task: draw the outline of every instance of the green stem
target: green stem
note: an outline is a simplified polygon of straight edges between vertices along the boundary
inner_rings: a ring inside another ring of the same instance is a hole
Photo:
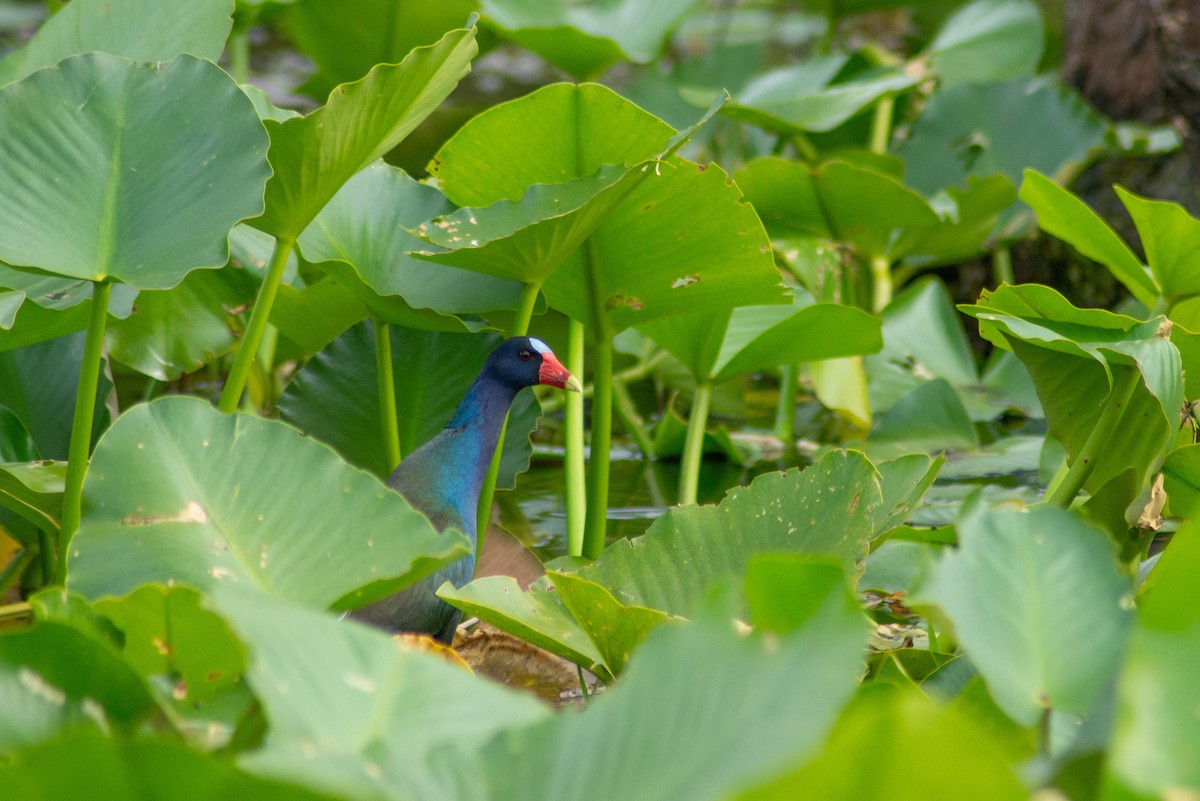
[[[1006,246],[1000,246],[995,249],[992,255],[993,277],[996,285],[1005,284],[1011,285],[1016,283],[1014,274],[1010,249]]]
[[[653,442],[637,409],[627,385],[615,376],[612,385],[614,400],[614,410],[620,423],[627,433],[633,437],[644,459],[652,458],[654,450]]]
[[[797,364],[789,364],[780,366],[779,391],[775,418],[774,431],[775,436],[782,441],[787,449],[793,448],[795,444],[795,400],[799,369]]]
[[[105,280],[94,285],[90,314],[77,390],[65,481],[62,516],[58,547],[56,580],[60,582],[65,579],[67,558],[71,538],[77,530],[81,519],[82,490],[88,462],[101,363],[105,329],[111,291],[111,284]],[[53,558],[51,553],[42,553],[43,561]]]
[[[390,332],[390,324],[376,316],[373,320],[375,336],[375,349],[378,391],[381,419],[381,431],[388,464],[388,472],[392,470],[400,463],[402,456],[398,426],[392,352]]]
[[[583,555],[583,548],[586,507],[585,435],[584,426],[584,393],[563,392],[565,407],[565,448],[564,463],[566,519],[568,555],[579,556]],[[570,372],[582,380],[585,371],[584,350],[585,329],[583,323],[571,318],[568,322],[568,340],[565,365]]]
[[[476,555],[480,555],[491,515],[492,507],[500,466],[507,426],[507,415],[499,435],[494,453],[482,486],[477,507],[477,532]],[[529,326],[540,289],[540,284],[527,284],[523,287],[519,305],[507,336],[511,337],[527,335]]]
[[[598,558],[604,549],[606,540],[607,508],[609,481],[612,411],[612,379],[613,351],[611,327],[603,309],[599,309],[593,334],[594,382],[591,417],[591,441],[588,480],[588,495],[583,547],[583,556],[592,559]]]
[[[1037,737],[1039,754],[1045,756],[1049,756],[1051,751],[1051,735],[1052,709],[1047,706],[1043,711],[1038,723],[1038,730]]]
[[[1060,483],[1046,497],[1046,504],[1068,508],[1093,471],[1100,450],[1108,445],[1140,379],[1140,371],[1130,366],[1115,381],[1101,414],[1079,453]]]
[[[870,264],[872,283],[872,308],[877,313],[881,312],[892,300],[893,286],[890,264],[886,257],[880,256],[871,257]]]
[[[591,311],[593,355],[593,394],[591,412],[591,442],[588,475],[588,492],[583,543],[583,556],[592,559],[598,558],[606,546],[607,508],[609,480],[612,412],[613,346],[613,330],[604,305],[605,293],[594,240],[590,238],[584,243],[582,253]]]
[[[701,465],[703,458],[703,444],[712,393],[712,382],[706,379],[699,382],[696,388],[687,430],[685,445],[682,456],[679,490],[679,505],[695,504],[697,500],[698,486]]]
[[[886,154],[889,149],[891,137],[895,103],[894,98],[887,97],[877,101],[873,112],[869,147],[872,152],[879,154]]]
[[[265,333],[274,301],[281,283],[286,264],[294,243],[291,239],[279,238],[276,242],[270,264],[252,311],[248,325],[228,376],[217,407],[222,412],[228,414],[236,410],[240,402],[252,366]]]

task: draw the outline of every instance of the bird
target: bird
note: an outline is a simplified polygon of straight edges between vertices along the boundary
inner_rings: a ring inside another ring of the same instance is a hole
[[[356,610],[351,617],[389,631],[427,634],[446,645],[451,643],[462,613],[436,596],[436,591],[447,579],[457,588],[469,581],[474,571],[478,499],[510,405],[520,389],[541,384],[581,393],[580,381],[567,370],[542,340],[525,336],[506,339],[493,350],[443,430],[401,461],[385,483],[428,519],[436,530],[457,529],[467,536],[472,546],[469,554],[399,592]]]

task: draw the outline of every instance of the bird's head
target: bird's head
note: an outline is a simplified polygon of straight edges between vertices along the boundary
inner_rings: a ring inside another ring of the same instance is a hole
[[[580,382],[559,361],[548,346],[539,339],[528,337],[515,337],[507,340],[497,347],[489,357],[488,365],[498,377],[519,387],[541,384],[578,392],[583,391]]]

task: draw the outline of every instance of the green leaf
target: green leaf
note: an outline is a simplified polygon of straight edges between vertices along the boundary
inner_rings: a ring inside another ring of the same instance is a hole
[[[834,562],[806,554],[759,553],[750,559],[745,570],[744,589],[751,622],[759,629],[784,634],[794,631],[827,612],[826,605],[842,607],[837,611],[849,617],[861,612],[858,602],[848,590],[846,573],[842,566]]]
[[[67,625],[45,621],[28,630],[0,636],[0,700],[6,713],[0,724],[0,753],[10,756],[18,749],[49,739],[60,731],[80,727],[114,727],[123,732],[129,732],[154,709],[154,704],[138,676],[105,645]]]
[[[235,223],[262,210],[262,190],[270,170],[263,157],[268,144],[253,106],[229,76],[212,63],[185,55],[165,64],[138,65],[117,57],[94,53],[77,56],[0,89],[0,171],[22,190],[0,194],[0,215],[11,223],[0,230],[0,260],[90,281],[117,280],[141,289],[175,287],[191,269],[220,267],[228,261],[228,233]]]
[[[491,109],[470,121],[440,150],[431,167],[448,199],[467,208],[425,226],[416,232],[448,251],[421,254],[432,260],[541,287],[550,306],[585,324],[597,325],[596,314],[604,314],[615,331],[664,316],[779,301],[781,294],[767,239],[757,218],[719,166],[695,164],[670,155],[692,130],[671,137],[671,128],[602,86],[556,84]],[[586,258],[579,248],[587,238]]]
[[[448,96],[468,70],[477,51],[474,29],[450,31],[435,45],[414,50],[399,65],[378,65],[360,80],[334,88],[325,105],[303,117],[265,122],[270,138],[269,160],[274,172],[266,187],[266,212],[249,222],[258,229],[293,241],[354,174],[396,146]]]
[[[669,32],[699,4],[699,0],[664,0],[648,6],[636,0],[617,0],[613,2],[571,3],[564,0],[481,0],[480,5],[487,23],[506,38],[538,54],[551,63],[579,78],[597,77],[610,66],[620,60],[648,63],[658,57],[664,49]]]
[[[1200,458],[1200,444],[1193,444],[1174,449],[1167,454],[1162,466],[1162,473],[1164,477],[1164,488],[1167,494],[1170,514],[1190,519],[1200,517]]]
[[[304,257],[353,291],[382,319],[412,327],[462,330],[462,325],[444,315],[480,312],[517,307],[521,288],[519,284],[418,259],[406,253],[424,247],[424,243],[406,231],[449,210],[449,204],[440,192],[407,176],[403,171],[380,162],[369,166],[348,181],[302,233],[297,243]]]
[[[90,282],[20,271],[0,264],[0,324],[0,351],[11,350],[57,338],[86,328],[94,284]],[[118,284],[110,294],[109,318],[124,318],[130,314],[138,292],[130,287]]]
[[[218,801],[235,798],[262,801],[333,801],[346,798],[341,794],[321,795],[293,784],[270,781],[248,775],[235,769],[223,755],[199,753],[177,742],[165,740],[120,740],[104,737],[97,733],[78,732],[23,752],[9,764],[0,766],[0,790],[6,797],[28,799],[63,799],[80,797],[81,793],[108,801]]]
[[[736,635],[726,620],[703,620],[689,625],[659,627],[636,653],[621,682],[579,715],[555,716],[534,727],[513,730],[484,749],[479,781],[497,799],[535,796],[549,798],[613,798],[714,800],[728,797],[734,791],[814,754],[859,680],[865,624],[842,581],[829,589],[817,612],[798,629],[777,638]]]
[[[208,594],[223,582],[323,608],[359,606],[396,591],[465,551],[465,539],[452,532],[438,537],[425,519],[374,478],[350,468],[326,448],[281,423],[243,415],[224,416],[200,399],[168,396],[124,413],[96,447],[84,486],[84,516],[69,558],[68,587],[89,598],[124,595],[143,583],[185,584]],[[287,465],[287,481],[278,480],[280,465]]]
[[[110,355],[114,360],[161,381],[174,381],[183,374],[193,372],[229,353],[238,341],[233,332],[234,318],[231,309],[243,308],[252,301],[258,286],[239,271],[221,270],[190,272],[177,287],[163,291],[143,291],[138,297],[133,313],[127,319],[111,321],[107,327],[107,342]]]
[[[1083,255],[1108,267],[1115,277],[1144,305],[1151,309],[1156,305],[1160,290],[1144,265],[1110,225],[1076,196],[1035,170],[1029,169],[1025,173],[1019,197],[1036,211],[1040,228],[1073,246]]]
[[[939,78],[943,88],[959,84],[996,82],[1031,76],[1035,73],[1042,55],[1044,34],[1041,16],[1037,5],[1029,0],[976,0],[960,8],[945,21],[926,51],[933,71]]]
[[[897,146],[896,152],[907,164],[906,174],[914,187],[927,195],[964,183],[968,176],[1005,175],[1014,186],[1020,184],[1023,170],[1032,169],[1047,175],[1057,175],[1086,159],[1091,148],[1102,145],[1107,127],[1097,114],[1078,94],[1050,78],[1036,77],[998,83],[957,85],[935,93],[913,125],[911,135]]]
[[[26,463],[7,463],[0,465],[0,506],[11,510],[42,530],[50,532],[58,531],[59,526],[65,480],[66,466],[64,462],[37,461]]]
[[[848,59],[841,53],[808,59],[804,62],[764,73],[750,82],[724,110],[725,115],[780,133],[831,131],[883,99],[894,96],[916,85],[920,80],[896,68],[874,70],[841,82],[833,82]]]
[[[815,304],[806,291],[798,290],[791,306],[761,306],[743,307],[716,314],[690,314],[644,325],[639,329],[681,361],[696,378],[722,382],[750,372],[823,359],[874,352],[883,346],[880,319],[857,309],[836,304]]]
[[[544,591],[530,591],[521,603],[503,598],[506,587],[490,584],[476,592],[475,581],[458,591],[443,587],[440,596],[456,606],[469,603],[470,611],[495,625],[536,632],[538,643],[572,660],[572,654],[592,655],[577,645],[579,631],[605,636],[617,632],[615,642],[595,642],[597,656],[623,659],[656,619],[649,610],[676,617],[691,616],[714,583],[741,575],[753,554],[764,551],[799,553],[831,557],[853,574],[859,573],[877,521],[886,517],[877,472],[861,454],[835,451],[805,470],[763,475],[746,488],[735,488],[716,506],[674,508],[655,521],[643,537],[614,542],[597,561],[577,569],[552,571],[550,582],[569,573],[566,581],[554,583],[561,600]],[[564,603],[578,622],[576,627],[562,624]],[[620,667],[606,661],[603,666],[612,673]],[[564,632],[568,641],[560,641],[557,632]]]
[[[784,801],[802,796],[813,801],[849,801],[886,797],[895,801],[923,801],[971,798],[980,801],[1018,801],[1029,796],[1010,762],[1009,754],[996,737],[957,708],[936,705],[918,692],[868,686],[845,711],[817,759],[758,788],[735,796],[740,801]],[[937,756],[933,759],[911,759],[912,752]],[[880,743],[904,744],[903,748],[881,747]]]
[[[365,323],[351,329],[301,368],[279,400],[281,417],[306,433],[334,447],[349,463],[386,477],[396,466],[388,463],[382,440],[374,338],[371,325]],[[439,432],[501,338],[493,333],[476,335],[420,331],[393,327],[391,331],[392,351],[401,452],[407,455]],[[515,485],[516,473],[526,470],[532,453],[529,437],[536,427],[541,410],[531,393],[521,393],[511,410],[504,448],[510,467],[501,474],[499,486],[507,489]]]
[[[83,0],[65,4],[44,23],[32,40],[0,62],[0,85],[16,81],[42,68],[49,67],[70,57],[89,52],[102,52],[140,62],[168,62],[183,52],[214,62],[221,55],[232,24],[233,3],[228,0],[201,0],[190,2],[169,14],[161,14],[161,5],[154,0]]]
[[[1071,512],[1053,507],[989,510],[976,507],[964,514],[957,526],[960,547],[935,566],[931,579],[918,595],[941,606],[952,622],[959,641],[988,684],[992,696],[1007,715],[1023,726],[1031,726],[1049,709],[1085,715],[1115,677],[1132,619],[1129,607],[1129,583],[1118,571],[1114,550],[1106,535]]]
[[[953,387],[945,379],[934,379],[921,384],[893,404],[878,418],[870,436],[870,442],[895,446],[904,453],[975,448],[979,444],[973,423]]]
[[[1182,631],[1194,626],[1200,619],[1200,609],[1193,600],[1194,579],[1200,566],[1200,536],[1197,532],[1196,523],[1189,519],[1172,536],[1169,546],[1165,549],[1144,583],[1138,605],[1140,625],[1146,629],[1169,631]]]
[[[1200,294],[1200,282],[1195,278],[1193,257],[1200,246],[1200,221],[1188,213],[1186,209],[1176,203],[1146,199],[1132,193],[1116,185],[1115,190],[1132,217],[1145,252],[1150,271],[1170,307],[1185,299]],[[1200,319],[1190,318],[1176,320],[1192,328]]]
[[[42,458],[65,460],[68,453],[77,382],[84,349],[84,334],[78,333],[0,354],[0,405],[13,412],[29,432]],[[108,426],[110,417],[106,401],[113,385],[102,373],[96,401],[93,442]]]
[[[486,682],[434,655],[398,647],[387,635],[374,629],[227,587],[218,594],[217,605],[249,648],[251,656],[247,679],[261,702],[270,725],[270,735],[263,747],[240,756],[240,766],[263,777],[302,782],[308,787],[351,798],[453,797],[447,782],[454,781],[453,761],[474,752],[504,729],[526,725],[549,717],[549,710],[533,698]]]
[[[1176,429],[1183,396],[1180,354],[1171,341],[1160,336],[1162,317],[1143,322],[1099,309],[1078,309],[1051,288],[1035,284],[984,291],[977,305],[959,307],[963,312],[980,320],[980,334],[999,346],[1014,351],[1032,375],[1051,433],[1066,447],[1069,461],[1073,464],[1096,424],[1113,387],[1132,370],[1140,374],[1130,400],[1097,459],[1085,487],[1093,492],[1127,468],[1134,469],[1137,493]]]
[[[516,580],[508,576],[479,577],[459,589],[448,583],[439,588],[438,595],[470,616],[477,616],[526,641],[559,655],[591,671],[605,681],[614,677],[605,665],[599,651],[565,605],[561,595],[545,576],[535,581],[523,592]]]
[[[318,73],[308,78],[302,90],[312,95],[324,95],[336,85],[358,79],[376,65],[398,63],[415,47],[433,45],[446,31],[462,26],[479,5],[473,0],[452,0],[448,2],[430,3],[419,0],[361,0],[355,4],[354,13],[346,13],[340,4],[309,0],[288,3],[284,11],[289,34],[300,50],[317,65]]]
[[[1140,628],[1133,634],[1120,679],[1117,715],[1107,769],[1138,792],[1150,797],[1166,797],[1173,793],[1188,793],[1200,788],[1200,720],[1194,711],[1200,707],[1200,690],[1192,679],[1195,666],[1200,660],[1200,626],[1193,622],[1190,626],[1170,631]]]

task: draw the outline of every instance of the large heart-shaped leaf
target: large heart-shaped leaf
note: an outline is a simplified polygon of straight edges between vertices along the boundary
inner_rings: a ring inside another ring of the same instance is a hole
[[[266,188],[266,213],[250,222],[255,227],[292,242],[354,174],[396,146],[445,99],[469,70],[472,57],[477,53],[474,29],[450,31],[436,45],[415,49],[399,65],[378,65],[361,80],[335,88],[324,106],[303,117],[265,122],[270,138],[269,160],[274,173]]]
[[[441,150],[430,167],[448,198],[466,208],[417,231],[436,244],[453,249],[427,255],[429,259],[541,287],[550,305],[575,319],[595,324],[595,314],[603,313],[616,331],[661,316],[779,300],[777,277],[760,224],[718,167],[697,165],[670,155],[696,126],[672,137],[670,127],[602,86],[558,84],[494,108],[472,120]],[[580,248],[586,238],[588,256],[583,259]]]
[[[84,350],[84,335],[80,333],[66,336],[0,354],[0,406],[8,409],[23,423],[43,459],[67,459],[77,383]],[[96,438],[109,425],[110,415],[106,402],[113,385],[106,377],[102,377],[96,399],[94,428]]]
[[[354,176],[338,192],[300,236],[298,244],[303,257],[355,291],[377,316],[388,321],[421,328],[427,317],[429,326],[448,330],[454,320],[443,315],[490,311],[502,308],[516,308],[520,294],[520,284],[446,266],[436,266],[406,254],[425,244],[406,231],[450,210],[445,197],[433,187],[416,182],[396,167],[376,162]]]
[[[90,598],[125,594],[144,583],[186,584],[206,593],[225,582],[322,608],[359,606],[394,592],[465,552],[465,539],[453,532],[438,536],[425,518],[377,480],[344,464],[329,448],[304,437],[286,424],[243,415],[223,416],[201,399],[168,396],[124,413],[97,446],[84,486],[83,519],[69,556],[68,587]]]
[[[109,353],[113,359],[161,381],[172,381],[218,359],[231,351],[238,341],[233,331],[234,317],[232,310],[245,307],[254,297],[258,284],[240,270],[193,271],[174,289],[162,291],[144,291],[138,297],[134,311],[127,319],[111,321],[107,330]]]
[[[44,622],[29,630],[0,636],[0,700],[6,712],[0,723],[0,753],[10,756],[18,749],[46,740],[64,729],[112,726],[123,732],[129,732],[154,710],[154,704],[140,677],[106,645],[69,626],[54,622]]]
[[[357,80],[377,64],[391,64],[399,62],[414,48],[433,44],[447,31],[464,25],[472,12],[479,10],[476,0],[446,0],[436,3],[412,0],[357,0],[352,14],[339,4],[316,1],[286,3],[284,11],[289,35],[301,51],[317,65],[319,71],[307,79],[301,90],[312,96],[325,96],[335,85]]]
[[[1030,167],[1048,175],[1057,175],[1068,166],[1085,160],[1090,149],[1103,143],[1107,126],[1081,97],[1052,78],[1038,77],[991,84],[961,84],[935,93],[913,125],[910,137],[900,143],[896,151],[906,162],[908,180],[919,190],[929,196],[947,187],[961,185],[969,175],[984,176],[1002,173],[1016,186],[1020,184],[1022,171]]]
[[[233,7],[231,0],[195,0],[165,15],[157,0],[80,0],[63,6],[42,26],[32,40],[0,63],[0,85],[16,81],[40,69],[51,66],[71,56],[89,52],[103,52],[141,62],[170,61],[182,52],[213,61],[220,56],[231,28]]]
[[[511,730],[484,749],[479,780],[497,798],[635,798],[657,801],[685,798],[700,801],[728,798],[737,788],[758,782],[812,756],[860,679],[864,618],[843,580],[822,586],[810,606],[811,613],[790,632],[770,637],[737,635],[726,619],[708,618],[682,626],[665,626],[657,629],[635,655],[620,683],[594,702],[583,715],[559,715],[533,727]]]
[[[642,63],[651,61],[662,52],[668,33],[698,4],[698,0],[662,0],[649,4],[636,0],[618,0],[611,2],[574,3],[563,0],[482,0],[481,4],[486,20],[505,37],[535,52],[551,63],[580,78],[596,77],[615,62],[624,59]]]
[[[94,285],[89,281],[65,278],[19,270],[0,264],[0,352],[54,339],[86,328]],[[124,285],[117,285],[110,291],[109,316],[121,320],[131,313],[137,290]]]
[[[617,658],[616,663],[604,661],[605,671],[614,673],[651,625],[665,619],[665,614],[689,617],[714,582],[741,574],[753,554],[765,551],[805,553],[832,557],[853,574],[861,571],[871,537],[895,509],[884,510],[878,473],[866,458],[856,452],[832,452],[805,471],[763,475],[746,488],[732,489],[718,506],[679,506],[655,521],[643,537],[613,543],[597,561],[580,568],[552,570],[548,576],[562,599],[535,587],[520,604],[508,599],[509,582],[484,578],[457,589],[446,585],[438,592],[442,598],[494,624],[537,635],[535,642],[570,659],[594,654],[578,645],[578,635],[618,636],[614,641],[594,644],[601,659]],[[564,604],[578,622],[575,626],[563,625]],[[899,504],[915,504],[920,498],[905,498],[902,493],[892,501]]]
[[[981,335],[1000,347],[1012,350],[1024,363],[1033,378],[1050,431],[1066,448],[1069,462],[1074,463],[1094,429],[1112,389],[1136,370],[1134,389],[1104,447],[1099,450],[1085,488],[1094,491],[1128,468],[1133,468],[1137,493],[1178,424],[1178,415],[1184,399],[1179,350],[1166,335],[1165,320],[1160,317],[1144,322],[1102,310],[1077,308],[1049,287],[1035,285],[1003,286],[993,292],[984,291],[978,304],[959,307],[963,312],[979,319]]]
[[[806,236],[850,242],[864,258],[884,257],[890,262],[911,257],[917,266],[928,266],[971,256],[982,248],[999,213],[1013,201],[1011,186],[1004,179],[970,182],[966,190],[942,194],[935,204],[904,184],[899,177],[879,168],[877,164],[834,159],[815,167],[776,157],[755,159],[735,174],[735,178],[773,236]]]
[[[270,171],[264,158],[267,140],[252,105],[229,76],[212,63],[186,55],[164,64],[138,65],[120,58],[96,53],[76,56],[0,89],[0,170],[15,189],[0,194],[0,215],[9,222],[0,231],[0,260],[90,281],[115,279],[139,288],[170,288],[192,269],[218,267],[227,263],[229,230],[240,220],[261,212],[263,185]]]
[[[986,510],[979,505],[966,512],[956,526],[960,548],[939,562],[920,596],[941,606],[954,624],[959,641],[985,679],[996,702],[1012,719],[1025,726],[1033,725],[1049,709],[1084,715],[1114,679],[1132,620],[1126,597],[1131,588],[1118,570],[1114,549],[1105,535],[1072,512],[1047,506],[1024,510]]]
[[[381,632],[278,601],[226,589],[217,595],[217,604],[251,652],[247,679],[262,704],[271,729],[263,748],[242,755],[240,766],[261,776],[293,781],[351,798],[451,797],[444,772],[455,754],[470,755],[500,731],[545,719],[550,711],[533,698],[490,684],[432,654],[400,648]]]
[[[792,306],[763,306],[743,307],[713,314],[686,315],[641,326],[640,330],[675,356],[698,378],[720,382],[757,370],[769,369],[778,366],[874,352],[882,346],[879,318],[857,309],[836,304],[815,304],[807,292],[798,288]]]

